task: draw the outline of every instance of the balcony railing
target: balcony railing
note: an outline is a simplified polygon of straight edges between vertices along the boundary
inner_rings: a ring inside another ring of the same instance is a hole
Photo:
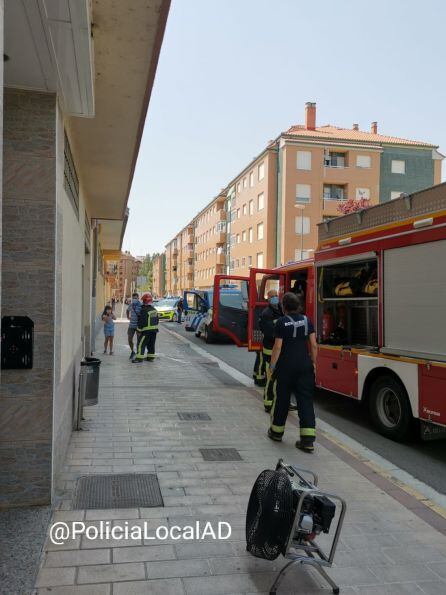
[[[324,195],[323,198],[324,201],[345,201],[347,200],[347,196],[345,194],[341,197],[342,196],[330,196]]]

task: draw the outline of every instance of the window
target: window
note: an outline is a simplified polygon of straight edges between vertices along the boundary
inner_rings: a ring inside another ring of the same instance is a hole
[[[295,249],[295,261],[304,260],[310,258],[311,255],[311,251],[307,250],[305,250]]]
[[[310,233],[310,218],[308,217],[302,216],[299,216],[295,217],[295,228],[296,234],[301,235],[306,235]]]
[[[245,242],[246,242],[246,230],[242,231],[242,241]]]
[[[311,155],[312,155],[310,151],[297,151],[297,169],[302,170],[311,170]]]
[[[70,145],[66,133],[64,139],[64,188],[70,200],[77,217],[79,218],[79,184],[77,174],[72,156]]]
[[[236,268],[239,268],[240,264],[240,263],[239,259],[236,259],[235,264]]]
[[[243,188],[246,188],[247,186],[247,179],[245,176],[243,179]]]
[[[357,155],[356,160],[356,166],[360,168],[370,168],[371,166],[371,158],[370,156],[362,155]]]
[[[245,203],[242,208],[242,212],[244,216],[247,214],[247,207],[246,203]]]
[[[259,181],[263,180],[264,176],[264,162],[262,162],[258,167],[258,179]]]
[[[253,227],[249,228],[249,243],[252,243],[253,241],[253,228],[251,228]]]
[[[263,253],[258,253],[257,256],[257,268],[263,268]]]
[[[237,193],[240,193],[241,191],[241,186],[240,181],[237,185]]]
[[[369,200],[370,198],[370,189],[368,188],[356,188],[356,200],[366,199]]]
[[[257,226],[257,238],[258,240],[262,240],[264,236],[264,227],[263,223],[259,223]]]
[[[236,243],[239,244],[240,242],[240,234],[237,234],[236,237]]]
[[[309,203],[311,200],[311,186],[307,184],[296,184],[296,202],[299,203]]]
[[[236,212],[237,216],[237,219],[240,219],[240,213],[241,215],[240,210],[240,208],[238,208]]]
[[[248,256],[248,266],[252,266],[252,256]]]
[[[257,200],[257,207],[259,211],[264,209],[264,193],[262,193],[258,195]]]
[[[391,191],[390,195],[390,199],[393,200],[400,198],[401,192],[402,191]]]
[[[331,184],[331,185],[324,184],[323,191],[323,196],[325,200],[344,200],[347,198],[346,193],[346,186],[336,185]]]
[[[244,257],[242,257],[241,262],[242,267],[244,268],[246,265],[246,258]]]
[[[254,202],[255,201],[251,200],[249,202],[249,215],[253,215],[254,211]]]
[[[254,172],[250,172],[249,177],[249,186],[252,187],[254,186]]]
[[[401,174],[405,174],[405,161],[403,160],[392,160],[391,165],[391,169],[392,173]]]

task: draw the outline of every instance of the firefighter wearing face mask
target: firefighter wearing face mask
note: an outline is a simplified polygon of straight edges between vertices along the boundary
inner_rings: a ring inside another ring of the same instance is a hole
[[[260,356],[263,365],[263,369],[266,379],[266,383],[264,387],[264,406],[266,411],[270,411],[273,402],[274,384],[274,379],[268,374],[275,337],[275,324],[278,319],[283,316],[277,291],[272,288],[267,294],[269,304],[261,313],[259,319],[259,327],[263,334],[262,349]]]

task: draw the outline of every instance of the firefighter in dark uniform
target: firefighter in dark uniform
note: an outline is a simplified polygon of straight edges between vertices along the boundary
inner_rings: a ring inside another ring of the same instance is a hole
[[[276,290],[270,290],[267,295],[269,304],[261,313],[259,319],[259,327],[263,334],[262,349],[262,357],[266,380],[264,391],[264,406],[267,413],[271,410],[274,394],[274,383],[273,378],[269,374],[269,370],[273,346],[275,339],[275,325],[277,320],[283,316],[279,298]]]
[[[158,332],[159,322],[158,312],[152,305],[153,299],[151,293],[146,293],[141,298],[142,304],[138,318],[138,328],[137,326],[138,338],[137,351],[133,363],[142,363],[145,359],[152,362],[155,358],[155,348],[156,336]],[[147,349],[147,355],[144,354]]]
[[[262,345],[262,349],[257,352],[256,359],[254,367],[253,376],[255,384],[265,387],[265,397],[264,401],[265,408],[269,411],[272,404],[272,400],[266,401],[267,387],[269,383],[267,372],[269,368],[269,364],[271,357],[272,349],[274,342],[274,322],[283,315],[281,310],[280,301],[276,290],[270,290],[267,294],[269,304],[261,313],[259,317],[259,328],[263,334]]]
[[[300,425],[300,438],[296,443],[296,447],[308,452],[314,452],[315,430],[315,417],[313,399],[315,383],[314,374],[314,367],[316,363],[317,349],[316,338],[314,328],[310,320],[305,316],[299,313],[301,309],[300,301],[296,295],[290,292],[283,296],[282,304],[284,316],[277,320],[275,326],[275,339],[270,366],[270,377],[273,373],[276,381],[275,394],[271,410],[271,425],[267,435],[273,440],[281,441],[283,436],[292,392],[296,397]]]

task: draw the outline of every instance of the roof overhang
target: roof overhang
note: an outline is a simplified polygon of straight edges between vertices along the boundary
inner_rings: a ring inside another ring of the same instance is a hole
[[[5,52],[9,58],[5,65],[5,85],[57,93],[65,116],[65,124],[89,217],[94,219],[121,220],[125,219],[127,203],[170,5],[170,0],[152,0],[133,2],[116,0],[45,0],[15,0],[6,2],[5,15]],[[111,222],[103,225],[116,230],[119,224]],[[120,241],[121,233],[113,242]]]
[[[57,93],[65,113],[70,115],[92,117],[94,113],[93,46],[91,35],[91,13],[89,0],[14,0],[5,3],[4,52],[8,58],[5,63],[4,78],[6,86]]]
[[[100,227],[100,235],[99,237],[102,250],[107,250],[120,251],[122,247],[123,239],[128,219],[129,212],[127,208],[124,219],[110,220],[104,220],[102,219],[96,220]]]

